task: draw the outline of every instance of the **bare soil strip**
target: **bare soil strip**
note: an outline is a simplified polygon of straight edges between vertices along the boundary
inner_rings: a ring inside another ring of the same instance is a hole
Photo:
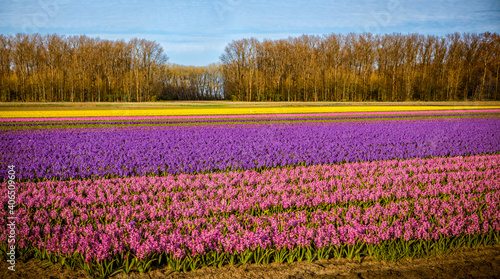
[[[420,259],[407,259],[396,262],[378,261],[372,258],[364,258],[360,264],[357,260],[339,259],[334,259],[311,262],[305,261],[288,264],[282,264],[274,263],[267,265],[258,264],[242,265],[238,267],[230,266],[225,266],[221,268],[209,267],[186,273],[179,272],[168,274],[170,270],[167,266],[153,270],[149,273],[141,274],[134,272],[128,275],[120,274],[113,277],[118,279],[127,278],[136,278],[140,279],[153,278],[181,278],[185,279],[196,278],[218,279],[227,278],[285,278],[289,279],[308,278],[320,278],[324,279],[337,278],[369,278],[373,279],[394,278],[500,278],[500,245],[474,248],[462,248],[449,255],[442,255]],[[7,269],[8,263],[1,261],[0,268],[0,278],[10,278],[17,279],[32,278],[36,279],[49,278],[53,279],[88,278],[83,270],[72,271],[56,265],[43,269],[39,261],[32,259],[25,263],[21,262],[16,263],[16,272]]]

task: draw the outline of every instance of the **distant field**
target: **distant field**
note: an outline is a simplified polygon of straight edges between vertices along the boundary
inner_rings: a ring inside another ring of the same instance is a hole
[[[39,102],[35,103],[29,102],[0,102],[0,111],[9,110],[35,110],[39,109],[56,110],[64,110],[69,108],[73,109],[75,108],[87,110],[88,109],[130,109],[153,108],[181,108],[194,107],[198,108],[203,107],[211,108],[218,107],[224,108],[278,107],[307,107],[330,106],[340,107],[345,106],[500,106],[500,101],[452,102],[241,102],[219,101],[172,101],[170,102],[149,102],[139,103],[133,102],[129,103],[107,102],[77,102],[71,103],[67,102]]]
[[[404,111],[447,110],[492,109],[500,108],[500,102],[402,102],[398,103],[388,102],[370,102],[362,103],[348,102],[344,103],[334,102],[322,102],[318,103],[296,102],[289,103],[285,102],[266,102],[258,103],[215,101],[192,101],[190,102],[133,103],[0,103],[0,118],[29,117],[75,117],[128,116],[154,116],[177,115],[231,115],[254,114],[279,114],[302,113],[325,113],[348,112],[371,112]]]

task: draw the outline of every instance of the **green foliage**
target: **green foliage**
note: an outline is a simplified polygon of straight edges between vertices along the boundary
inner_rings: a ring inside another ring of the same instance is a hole
[[[355,259],[360,263],[364,257],[370,256],[380,261],[396,261],[406,258],[420,258],[434,256],[442,254],[448,254],[461,247],[468,247],[473,248],[481,246],[500,244],[500,232],[491,232],[486,234],[464,235],[456,237],[442,237],[436,240],[413,239],[406,241],[402,238],[382,242],[378,244],[364,243],[348,244],[318,248],[313,246],[303,247],[296,247],[292,249],[282,248],[278,249],[272,248],[265,249],[258,247],[253,250],[248,249],[240,253],[233,253],[210,251],[202,255],[192,256],[188,255],[183,258],[176,258],[173,254],[157,253],[147,256],[143,259],[139,259],[129,252],[119,254],[108,260],[86,262],[82,255],[75,252],[71,255],[50,254],[43,250],[31,247],[18,249],[16,259],[25,259],[35,258],[44,262],[40,265],[45,268],[54,264],[73,270],[77,267],[85,271],[92,278],[106,278],[121,273],[129,274],[132,272],[147,273],[154,267],[168,265],[172,272],[186,272],[209,266],[220,267],[227,264],[237,266],[250,263],[267,264],[272,262],[283,263],[289,263],[306,260],[311,261],[335,258]],[[7,244],[0,244],[0,257],[7,260]]]

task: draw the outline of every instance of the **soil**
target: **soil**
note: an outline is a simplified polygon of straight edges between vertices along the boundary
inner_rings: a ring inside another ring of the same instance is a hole
[[[384,278],[500,278],[500,245],[474,248],[462,248],[449,255],[442,255],[420,259],[407,259],[396,262],[378,261],[372,258],[366,258],[361,261],[344,259],[334,259],[311,262],[306,261],[289,264],[283,264],[273,263],[268,265],[254,264],[242,265],[238,267],[230,266],[219,268],[209,267],[186,273],[180,272],[170,273],[168,266],[156,269],[144,274],[132,273],[128,275],[122,274],[112,277],[117,279],[134,278],[140,279],[159,278],[181,278],[185,279],[196,278],[218,279],[225,278],[284,278],[288,279],[311,278],[331,279],[336,278],[371,278],[375,279]],[[83,270],[69,270],[56,265],[43,269],[39,260],[30,260],[26,263],[20,262],[16,263],[16,272],[8,270],[8,263],[2,260],[0,264],[0,278],[30,278],[37,279],[48,278],[53,279],[88,278]]]

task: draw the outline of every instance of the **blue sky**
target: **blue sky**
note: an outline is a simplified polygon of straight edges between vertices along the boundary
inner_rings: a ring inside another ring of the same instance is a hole
[[[135,37],[153,40],[161,44],[171,63],[200,66],[219,61],[219,57],[229,42],[243,38],[255,37],[259,39],[277,39],[306,34],[355,33],[369,32],[374,33],[414,33],[443,35],[456,32],[472,32],[481,33],[487,31],[500,33],[500,1],[496,0],[431,0],[416,1],[400,0],[326,1],[302,1],[292,0],[282,1],[260,0],[195,0],[173,1],[145,0],[118,1],[92,0],[83,1],[69,0],[38,0],[32,1],[20,0],[0,1],[0,34],[30,33],[75,35],[79,34],[106,39],[123,39],[128,40]]]

